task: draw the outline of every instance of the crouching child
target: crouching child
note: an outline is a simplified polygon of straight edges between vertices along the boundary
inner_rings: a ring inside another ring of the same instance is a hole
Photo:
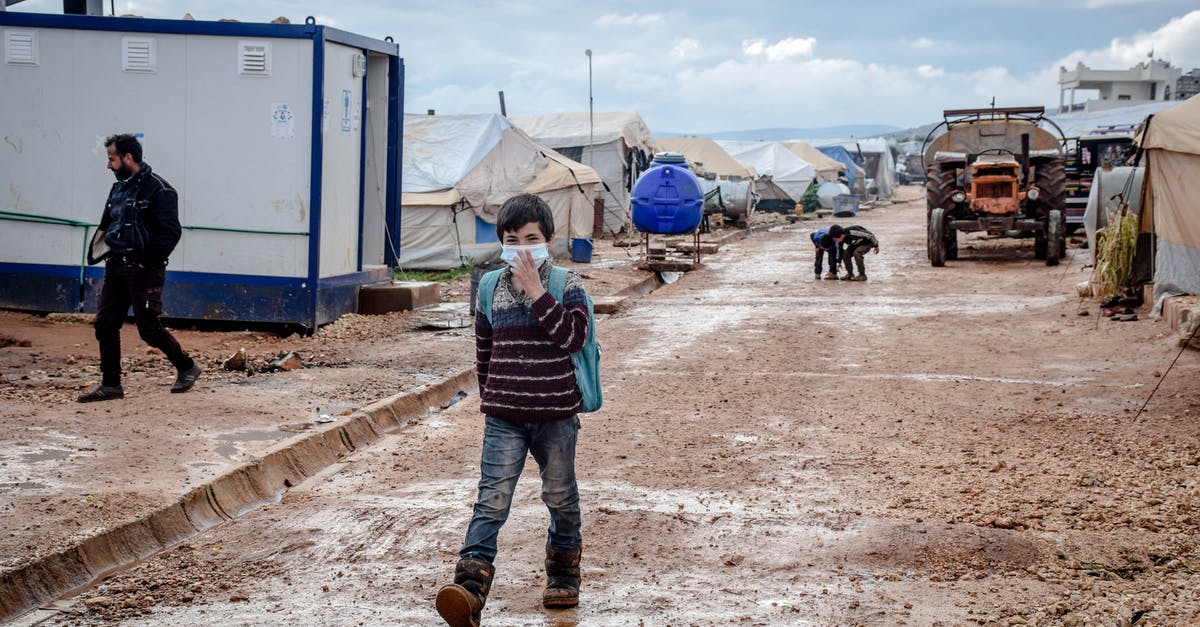
[[[879,247],[876,236],[864,227],[858,226],[852,226],[844,228],[839,225],[832,225],[829,229],[831,237],[839,244],[839,255],[844,265],[846,274],[840,279],[854,281],[866,281],[864,257],[865,253],[873,249],[874,253],[878,255]],[[852,269],[852,260],[857,268],[857,276]]]
[[[823,259],[827,257],[829,270],[824,276],[825,279],[837,279],[838,246],[829,233],[829,228],[825,227],[814,232],[809,236],[815,248],[814,273],[816,280],[822,279]]]

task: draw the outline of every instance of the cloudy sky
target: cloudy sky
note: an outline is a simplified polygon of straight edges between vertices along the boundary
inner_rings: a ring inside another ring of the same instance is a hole
[[[829,2],[816,3],[797,0],[596,2],[588,0],[466,2],[459,0],[256,0],[115,0],[116,13],[175,19],[188,12],[200,20],[227,18],[265,22],[282,15],[297,23],[312,14],[320,23],[378,38],[393,36],[406,63],[406,112],[474,113],[499,111],[497,92],[503,89],[510,115],[588,110],[588,61],[584,49],[592,49],[592,86],[595,110],[638,110],[654,132],[707,133],[758,128],[880,124],[908,127],[939,120],[943,108],[986,106],[995,96],[997,106],[1058,105],[1057,69],[1081,61],[1096,68],[1125,69],[1146,58],[1151,51],[1187,71],[1200,65],[1200,11],[1195,0],[940,0]],[[26,0],[8,10],[61,12],[61,0]]]

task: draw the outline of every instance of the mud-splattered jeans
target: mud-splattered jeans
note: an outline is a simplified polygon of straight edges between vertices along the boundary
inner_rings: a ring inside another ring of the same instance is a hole
[[[527,455],[531,453],[538,465],[542,484],[541,497],[550,512],[549,544],[557,548],[572,549],[581,545],[581,520],[578,490],[574,467],[577,436],[580,425],[578,416],[548,423],[522,423],[486,416],[481,458],[481,477],[478,487],[478,496],[460,557],[481,559],[491,562],[496,558],[498,533],[508,517],[516,484],[523,470]]]
[[[159,317],[162,312],[162,292],[166,274],[166,267],[145,267],[111,258],[105,265],[105,276],[99,298],[98,311],[94,322],[95,334],[99,343],[100,363],[104,385],[117,386],[121,383],[120,346],[120,330],[131,307],[141,339],[149,345],[162,351],[178,370],[190,369],[194,363],[172,335],[162,324]]]

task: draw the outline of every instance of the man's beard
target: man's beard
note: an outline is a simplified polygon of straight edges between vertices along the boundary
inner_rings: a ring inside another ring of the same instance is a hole
[[[129,178],[133,175],[133,171],[127,164],[122,164],[118,169],[113,171],[114,175],[117,180],[125,180]]]

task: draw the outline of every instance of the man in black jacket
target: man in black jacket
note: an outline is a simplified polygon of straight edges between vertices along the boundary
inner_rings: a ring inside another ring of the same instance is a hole
[[[202,370],[161,323],[163,289],[168,258],[181,238],[177,193],[165,179],[153,173],[150,166],[142,161],[142,147],[135,136],[120,133],[105,139],[109,167],[117,179],[110,191],[99,226],[88,251],[88,263],[105,262],[105,275],[94,325],[99,347],[102,382],[96,389],[79,397],[78,402],[102,401],[122,398],[120,355],[120,330],[131,306],[140,336],[147,344],[162,351],[176,368],[178,374],[170,392],[185,392],[192,388]]]

